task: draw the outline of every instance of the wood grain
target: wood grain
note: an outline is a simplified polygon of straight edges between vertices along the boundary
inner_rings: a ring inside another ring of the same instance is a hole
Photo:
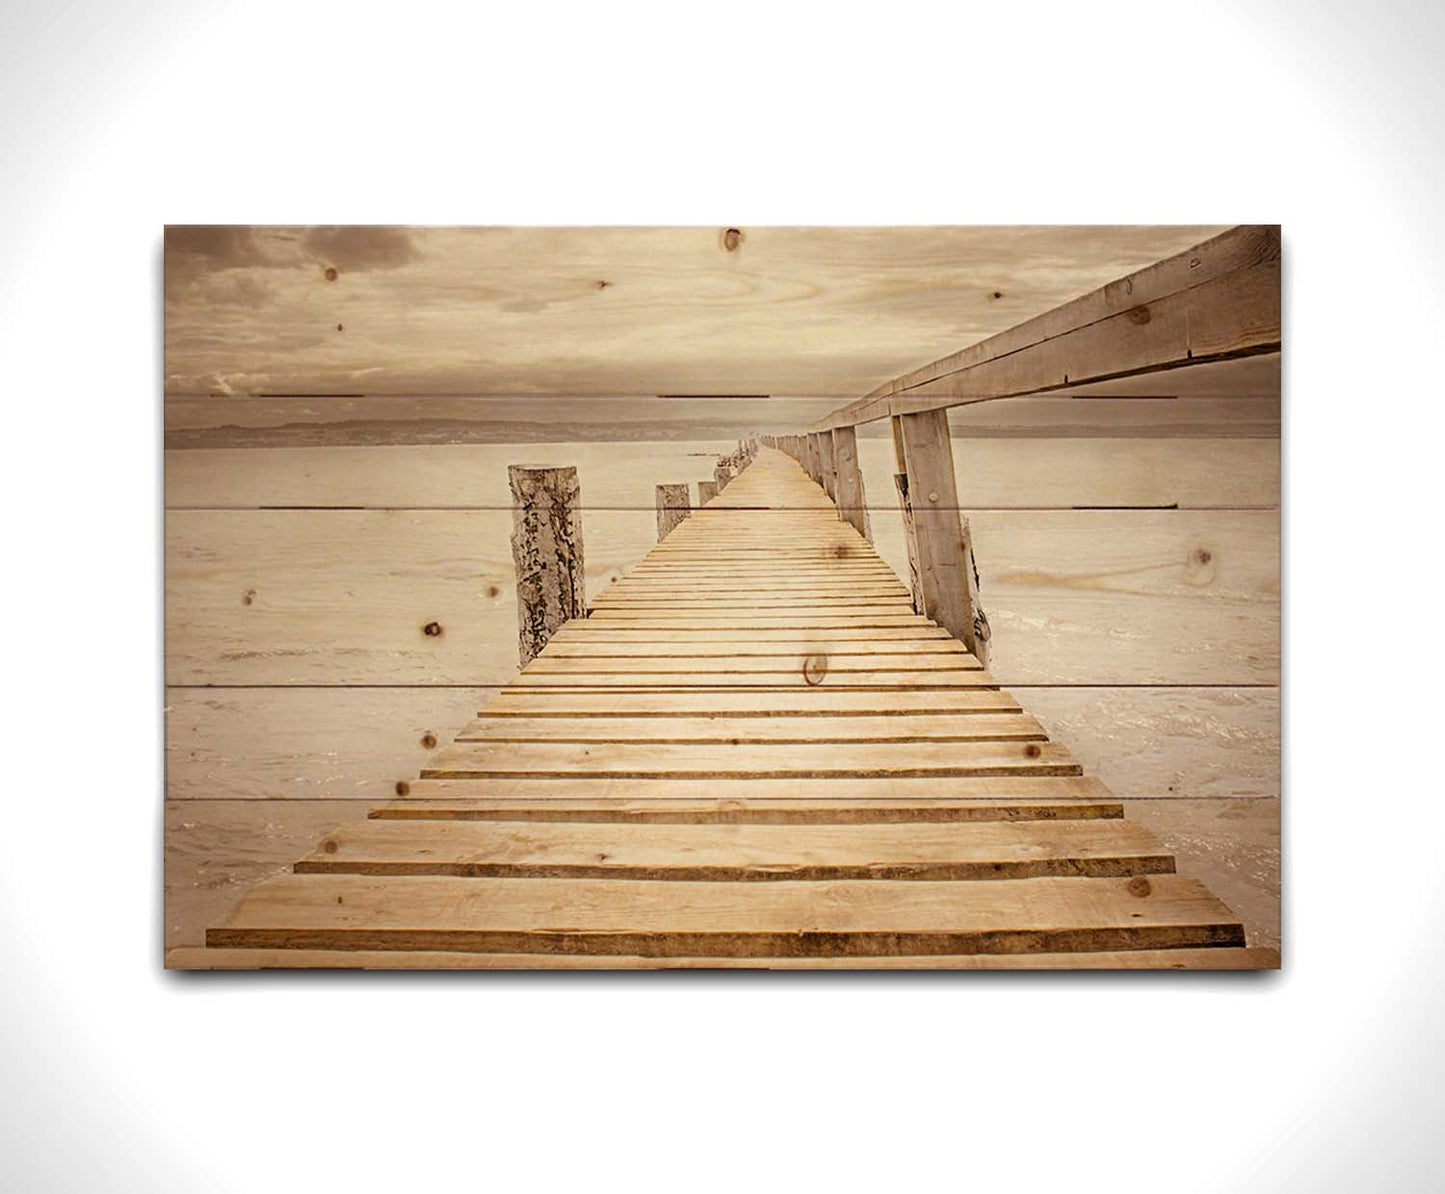
[[[394,797],[397,784],[411,781],[428,758],[490,700],[496,690],[477,688],[169,688],[166,695],[166,777],[168,798],[184,800],[379,800]]]
[[[1034,717],[1021,713],[973,713],[905,718],[886,716],[862,717],[591,717],[574,719],[553,717],[482,717],[460,730],[456,741],[507,742],[558,741],[597,743],[637,741],[683,744],[723,743],[735,745],[752,745],[772,742],[799,743],[982,741],[1038,741],[1047,737]]]
[[[1107,507],[1143,507],[1221,508],[1277,506],[1279,499],[1280,448],[1278,439],[1162,438],[973,438],[955,433],[952,440],[959,504],[967,512],[991,509]],[[872,520],[892,526],[898,519],[891,481],[886,490],[880,488],[893,472],[892,447],[885,439],[858,440],[868,494],[873,501]]]
[[[235,904],[246,890],[261,878],[283,874],[333,828],[357,825],[373,805],[358,801],[288,801],[217,800],[168,802],[166,809],[166,948],[203,943],[203,928]],[[1176,854],[1178,869],[1206,880],[1211,890],[1242,917],[1251,944],[1276,945],[1279,938],[1279,801],[1129,800],[1129,812]],[[1046,803],[1031,815],[1028,800],[954,802],[900,798],[879,802],[848,795],[844,801],[809,802],[783,799],[732,807],[719,800],[611,799],[580,804],[562,800],[542,816],[559,823],[687,823],[700,818],[731,818],[735,823],[816,824],[821,817],[877,824],[890,820],[935,822],[942,816],[1018,817],[1046,813],[1059,805]],[[411,818],[475,816],[495,822],[538,817],[536,798],[503,796],[489,801],[404,801],[388,807],[388,815]],[[992,780],[993,785],[1091,785],[1100,792],[1096,780]],[[1069,816],[1095,816],[1112,806],[1083,797]],[[434,793],[441,784],[420,781],[417,789]]]
[[[994,397],[1031,392],[1220,356],[1235,355],[1249,348],[1279,348],[1279,230],[1277,226],[1240,226],[1144,267],[992,336],[891,380],[823,421],[820,426],[850,425],[902,411],[889,402],[921,391],[947,394],[946,406],[959,397]],[[926,405],[910,405],[907,409],[931,409]]]
[[[357,275],[343,246],[296,254],[309,229],[256,228],[268,301],[259,307],[208,303],[186,284],[181,244],[168,242],[166,358],[167,392],[211,393],[220,378],[236,391],[356,390],[358,373],[372,394],[857,394],[919,362],[950,352],[963,339],[985,337],[1209,236],[1213,227],[741,227],[731,239],[724,227],[427,228],[391,229],[413,247],[396,267]],[[357,280],[386,309],[405,310],[409,326],[426,328],[425,350],[398,353],[394,321],[352,315]],[[341,277],[329,286],[316,264],[322,252]]]
[[[1021,688],[1016,691],[958,689],[918,692],[799,687],[785,691],[694,691],[655,693],[622,690],[572,691],[418,688],[169,689],[167,696],[167,794],[174,799],[382,799],[391,795],[397,782],[410,782],[436,748],[422,745],[427,735],[444,745],[485,706],[488,723],[596,720],[611,727],[634,721],[644,728],[614,731],[621,737],[650,732],[648,722],[704,720],[707,735],[730,723],[743,741],[752,737],[804,738],[827,731],[793,728],[796,722],[858,720],[854,735],[928,736],[949,718],[1017,712],[1022,699],[1052,737],[1069,745],[1088,775],[1097,775],[1118,795],[1140,797],[1279,796],[1279,695],[1277,689],[1101,688]]]
[[[421,878],[314,875],[285,876],[258,884],[233,910],[207,930],[207,944],[222,947],[459,949],[493,952],[759,957],[808,955],[869,955],[1020,953],[1102,949],[1245,945],[1244,935],[1228,909],[1191,879],[1165,874],[1151,877],[1142,898],[1122,879],[1030,879],[982,883],[917,881],[733,883],[585,880]]]
[[[501,684],[516,668],[516,592],[509,540],[512,516],[509,508],[489,511],[173,511],[166,520],[166,665],[170,684]],[[648,549],[655,536],[652,513],[595,511],[583,514],[588,594],[596,594]]]
[[[1278,799],[1232,799],[1204,800],[1125,800],[1126,815],[1155,834],[1176,857],[1180,871],[1196,877],[1227,902],[1245,925],[1250,944],[1277,948],[1281,942],[1281,860],[1282,838],[1281,803]]]
[[[832,744],[754,744],[744,751],[727,744],[686,745],[625,741],[591,745],[550,741],[524,744],[460,742],[435,754],[422,770],[422,778],[485,778],[597,776],[625,779],[745,778],[774,779],[845,777],[939,777],[951,775],[1078,775],[1081,769],[1065,749],[1052,742],[972,742]]]
[[[1237,947],[1050,954],[1046,953],[830,958],[651,958],[605,955],[598,956],[405,951],[266,949],[210,949],[181,947],[167,953],[166,967],[174,970],[333,969],[380,970],[607,970],[661,969],[872,970],[1264,970],[1280,968],[1278,948]]]
[[[167,801],[164,812],[164,939],[166,948],[204,944],[204,927],[229,911],[256,882],[285,873],[323,834],[340,824],[364,818],[369,804],[364,801],[290,799],[262,802],[250,800]]]
[[[1279,677],[1279,519],[1276,511],[989,511],[969,515],[981,583],[980,596],[991,626],[990,670],[1005,685],[1055,684],[1276,685]],[[878,552],[896,568],[907,568],[902,529],[877,516],[872,527]]]
[[[726,883],[828,880],[943,880],[972,881],[1069,876],[1102,877],[1173,873],[1174,861],[1151,834],[1121,819],[1015,823],[990,821],[903,825],[671,825],[567,822],[494,823],[391,820],[360,822],[335,828],[294,865],[296,874],[430,875],[478,878],[611,879]]]
[[[1116,794],[1127,797],[1279,797],[1281,790],[1280,690],[1273,688],[1043,688],[1019,687],[1013,694],[1040,720],[1052,738],[1067,743],[1087,772],[1098,777]]]
[[[167,521],[167,679],[170,684],[501,684],[515,668],[515,590],[507,543],[509,511],[180,511]],[[1272,511],[1020,511],[976,513],[969,518],[991,627],[994,671],[1005,683],[1274,684],[1278,674],[1278,517]],[[640,555],[656,533],[651,512],[589,511],[583,516],[591,600]],[[792,577],[770,587],[788,598],[902,597],[906,591],[896,580],[862,588]],[[670,586],[662,602],[748,596],[721,577],[698,577]],[[880,514],[872,520],[877,549],[896,568],[907,568],[900,525]],[[629,576],[608,594],[608,603],[660,595]],[[873,636],[875,631],[839,631],[831,639]],[[650,639],[648,634],[626,632],[617,641]],[[787,643],[789,631],[768,632]]]

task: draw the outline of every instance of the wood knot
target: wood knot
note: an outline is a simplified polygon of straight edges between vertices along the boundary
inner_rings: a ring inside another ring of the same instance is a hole
[[[404,780],[395,782],[394,788],[395,794],[400,797],[404,797],[410,794],[410,786],[407,781]]]
[[[843,559],[848,557],[851,553],[850,547],[845,543],[841,543],[834,546],[833,553],[836,558]]]
[[[604,290],[612,285],[611,281],[599,280],[594,284],[598,290]]]
[[[1212,549],[1201,546],[1190,551],[1186,559],[1183,575],[1183,579],[1188,583],[1195,586],[1205,586],[1214,582],[1216,571]]]
[[[437,621],[433,621],[426,624],[423,628],[423,633],[429,637],[435,637],[439,636],[444,632],[442,627]]]
[[[341,322],[336,325],[336,332],[344,332],[344,326]]]
[[[813,653],[804,658],[802,666],[802,673],[806,683],[812,687],[822,683],[828,669],[828,660],[826,655],[821,653]]]
[[[1041,747],[1036,743],[1030,743],[1025,746],[1024,751],[1025,756],[1032,759],[1040,758],[1042,752]]]
[[[1150,310],[1146,305],[1140,305],[1128,310],[1127,317],[1131,323],[1142,326],[1149,323],[1152,317]]]
[[[338,849],[338,845],[336,841],[332,839],[326,839],[323,843],[323,850],[329,854],[335,854]]]
[[[991,298],[995,300],[1001,299],[1003,296],[1003,292],[995,290],[991,293]]]
[[[254,600],[257,595],[257,590],[253,588],[249,588],[243,593],[242,600],[242,604],[246,606],[252,605]]]
[[[488,586],[486,590],[486,595],[490,598],[495,598],[499,596],[501,592],[500,587],[494,584]]]
[[[729,227],[722,231],[720,238],[722,246],[726,252],[733,252],[737,251],[744,239],[744,234],[739,228]]]
[[[422,746],[428,750],[434,749],[437,745],[437,738],[433,733],[428,731],[422,735],[420,741]]]
[[[324,279],[328,282],[335,282],[339,276],[339,272],[335,266],[327,266],[323,272]]]
[[[1149,880],[1143,876],[1137,876],[1129,880],[1126,886],[1128,893],[1136,897],[1143,898],[1151,895],[1152,887]]]

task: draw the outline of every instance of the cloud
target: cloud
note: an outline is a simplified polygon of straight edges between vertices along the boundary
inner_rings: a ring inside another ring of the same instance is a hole
[[[256,309],[263,307],[275,299],[275,289],[254,271],[244,271],[236,270],[208,275],[198,280],[199,291],[198,298],[216,308],[233,307]]]
[[[218,269],[271,264],[256,227],[240,226],[177,225],[166,228],[165,244],[167,260],[196,260],[207,268]]]
[[[302,247],[316,259],[335,266],[342,272],[362,270],[396,268],[421,259],[421,255],[407,230],[393,227],[345,226],[320,226],[308,229],[301,240]]]
[[[345,273],[392,269],[423,259],[409,232],[402,228],[367,226],[320,226],[305,228],[277,228],[246,226],[175,225],[165,229],[165,267],[168,289],[180,290],[198,278],[233,271],[310,269],[319,263]]]

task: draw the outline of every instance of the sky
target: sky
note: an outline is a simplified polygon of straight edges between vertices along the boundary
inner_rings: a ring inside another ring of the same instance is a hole
[[[483,228],[171,226],[165,240],[166,388],[167,395],[485,394],[502,395],[780,394],[855,397],[898,374],[981,339],[1217,233],[1221,227],[605,228]]]

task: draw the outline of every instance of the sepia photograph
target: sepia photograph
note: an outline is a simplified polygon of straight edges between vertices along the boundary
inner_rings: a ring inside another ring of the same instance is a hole
[[[166,958],[170,968],[1271,968],[1279,966],[1281,232],[1276,226],[737,227],[169,227],[165,236]]]
[[[1442,659],[1434,544],[1443,419],[1429,353],[1445,322],[1445,9],[1401,0],[1070,4],[549,3],[10,0],[0,20],[0,342],[4,342],[6,789],[0,895],[0,1189],[5,1194],[371,1194],[479,1188],[542,1194],[989,1191],[1110,1194],[1147,1180],[1175,1194],[1433,1194],[1441,1186],[1445,881],[1430,852],[1445,826],[1431,766]]]

